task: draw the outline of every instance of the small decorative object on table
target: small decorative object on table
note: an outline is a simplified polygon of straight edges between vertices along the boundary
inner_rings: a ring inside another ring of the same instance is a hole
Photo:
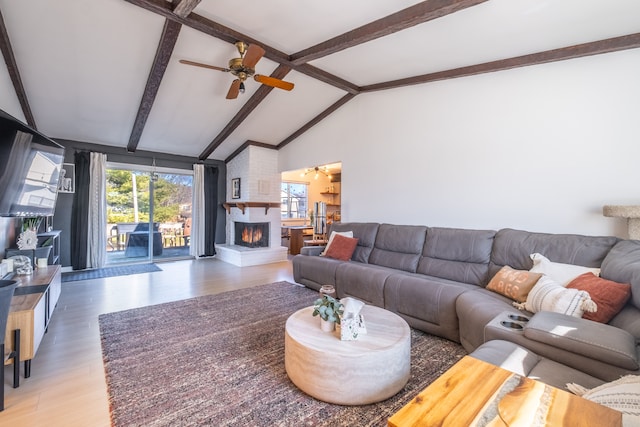
[[[42,219],[43,218],[35,217],[33,218],[24,218],[22,221],[22,231],[18,238],[16,243],[19,249],[22,250],[36,249],[38,240],[37,235],[37,230],[39,226]]]
[[[13,261],[14,272],[19,275],[29,275],[33,273],[33,269],[30,258],[26,256],[22,255],[19,255],[8,258]]]
[[[361,309],[364,307],[365,303],[354,298],[347,297],[340,300],[344,307],[343,313],[341,317],[340,327],[340,336],[342,341],[350,341],[357,340],[358,336],[362,334],[366,334],[366,329],[363,316],[360,313]]]
[[[335,328],[336,323],[340,324],[340,316],[342,315],[344,307],[338,300],[328,295],[324,295],[314,302],[314,310],[312,314],[314,316],[320,316],[321,329],[326,332],[332,332]]]
[[[325,295],[332,296],[330,297],[337,298],[337,295],[334,286],[330,285],[322,285],[319,291],[321,297]]]

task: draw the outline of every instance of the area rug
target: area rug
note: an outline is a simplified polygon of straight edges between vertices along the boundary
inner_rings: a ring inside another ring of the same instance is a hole
[[[109,277],[128,275],[143,273],[162,271],[162,269],[155,264],[151,263],[147,263],[143,264],[137,264],[118,266],[84,270],[79,271],[65,272],[61,273],[61,281],[66,282]]]
[[[380,403],[362,406],[343,406],[320,402],[301,391],[288,379],[284,365],[284,325],[289,315],[301,308],[311,305],[318,293],[310,289],[285,282],[270,284],[175,302],[101,315],[99,321],[112,424],[118,426],[385,426],[388,418],[452,365],[466,354],[461,345],[412,329],[412,348],[411,379],[399,394]],[[343,387],[350,387],[347,380]]]

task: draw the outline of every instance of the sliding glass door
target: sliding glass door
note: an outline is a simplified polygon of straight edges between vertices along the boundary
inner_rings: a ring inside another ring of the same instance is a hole
[[[132,169],[127,165],[107,165],[107,264],[150,262],[163,259],[177,259],[189,257],[191,221],[192,186],[193,177],[190,173],[167,171]]]

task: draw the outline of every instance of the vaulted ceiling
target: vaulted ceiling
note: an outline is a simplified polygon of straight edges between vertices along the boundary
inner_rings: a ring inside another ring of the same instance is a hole
[[[144,150],[226,161],[248,143],[278,149],[290,143],[329,114],[339,114],[339,107],[360,94],[440,80],[640,47],[640,1],[634,0],[365,0],[309,2],[284,0],[241,2],[226,0],[0,0],[0,47],[5,61],[0,66],[0,108],[24,121],[51,137],[114,146],[130,151]],[[178,63],[182,59],[226,67],[229,59],[239,56],[233,43],[239,40],[259,45],[267,51],[256,67],[256,73],[277,77],[296,84],[291,93],[247,80],[246,91],[234,100],[224,99],[234,75]]]

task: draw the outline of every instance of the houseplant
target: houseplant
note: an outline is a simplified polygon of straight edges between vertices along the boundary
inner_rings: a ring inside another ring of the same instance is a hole
[[[340,317],[344,311],[344,306],[336,299],[328,295],[324,295],[314,302],[314,310],[312,314],[314,316],[320,316],[321,329],[324,331],[329,332],[333,331],[336,323],[340,325]]]

